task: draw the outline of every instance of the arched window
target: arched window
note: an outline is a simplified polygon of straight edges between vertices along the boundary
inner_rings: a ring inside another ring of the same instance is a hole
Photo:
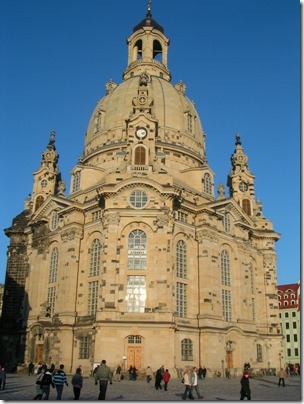
[[[158,40],[154,40],[153,43],[153,59],[155,59],[161,62],[162,62],[162,48],[161,44]]]
[[[141,146],[139,146],[135,148],[134,163],[136,165],[145,165],[146,163],[146,151],[145,147]]]
[[[90,251],[90,259],[89,276],[98,276],[99,274],[100,265],[100,261],[101,245],[99,240],[98,239],[94,239],[91,246]]]
[[[242,207],[245,213],[249,216],[251,215],[251,204],[249,199],[243,199],[242,203]]]
[[[142,40],[138,40],[135,44],[135,45],[133,49],[133,61],[137,60],[142,59],[142,48],[143,48],[142,44]]]
[[[50,229],[53,231],[57,229],[59,221],[59,217],[58,212],[54,211],[53,212],[51,218],[50,225]]]
[[[186,278],[187,274],[187,255],[186,244],[183,240],[179,240],[177,243],[176,250],[176,276],[182,278]]]
[[[192,133],[193,131],[193,116],[190,114],[188,114],[187,117],[187,128],[188,132]]]
[[[205,173],[204,176],[204,192],[209,193],[207,194],[212,194],[212,190],[211,177],[209,173]]]
[[[221,271],[222,285],[230,286],[230,261],[229,256],[226,250],[223,250],[221,253]]]
[[[57,247],[53,247],[55,248],[52,250],[50,261],[49,278],[49,283],[53,283],[56,282],[57,278],[58,263],[59,257],[59,252]]]
[[[37,197],[35,203],[35,211],[42,205],[44,201],[44,197],[40,195],[38,196]]]
[[[81,173],[82,172],[78,171],[74,173],[73,180],[72,192],[75,192],[79,190],[80,189]]]
[[[128,244],[128,269],[133,270],[146,270],[146,260],[147,244],[147,240],[146,233],[141,230],[137,229],[132,231],[129,235]]]
[[[186,361],[192,361],[193,359],[193,343],[191,339],[186,338],[181,341],[181,360]]]

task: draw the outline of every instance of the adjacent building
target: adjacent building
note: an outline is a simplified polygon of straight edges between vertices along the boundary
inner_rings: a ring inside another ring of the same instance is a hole
[[[69,191],[61,176],[54,132],[52,132],[38,168],[33,174],[33,192],[25,202],[25,208],[5,231],[10,240],[8,255],[1,333],[1,356],[10,364],[25,361],[65,363],[67,371],[81,365],[87,374],[103,357],[111,367],[121,363],[125,369],[132,365],[143,371],[148,365],[155,369],[164,364],[174,376],[187,365],[204,365],[211,370],[229,368],[240,373],[244,362],[250,362],[253,368],[278,367],[282,343],[277,292],[276,253],[275,244],[279,237],[270,220],[263,215],[261,202],[255,197],[255,177],[248,166],[249,158],[244,149],[239,135],[231,139],[231,150],[227,150],[227,160],[231,161],[227,184],[219,184],[215,189],[213,169],[208,164],[205,133],[196,107],[187,96],[185,82],[172,83],[168,64],[169,40],[163,27],[154,20],[149,5],[146,17],[134,27],[127,41],[127,63],[121,83],[107,82],[105,93],[96,105],[88,124],[83,155],[72,169]]]
[[[278,295],[280,314],[279,312],[283,338],[283,351],[281,357],[281,364],[285,367],[289,364],[300,364],[301,344],[300,346],[301,336],[300,309],[300,282],[292,284],[282,285],[278,285]]]

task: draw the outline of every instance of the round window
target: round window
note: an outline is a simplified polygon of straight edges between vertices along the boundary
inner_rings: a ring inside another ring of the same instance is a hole
[[[130,196],[129,200],[132,207],[137,209],[142,208],[148,203],[148,198],[147,193],[141,190],[134,190],[130,195]]]

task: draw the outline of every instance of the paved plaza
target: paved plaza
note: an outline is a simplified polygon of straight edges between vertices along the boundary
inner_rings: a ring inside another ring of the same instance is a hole
[[[131,381],[125,380],[118,382],[113,381],[113,384],[108,386],[106,401],[182,401],[181,397],[184,390],[184,386],[181,381],[176,379],[170,381],[168,387],[168,391],[154,389],[154,379],[149,384],[144,380]],[[302,401],[302,395],[301,380],[299,376],[285,378],[285,388],[278,386],[278,378],[275,376],[264,376],[263,378],[255,379],[250,379],[250,385],[252,393],[252,400],[261,401]],[[227,379],[217,378],[208,378],[205,380],[199,380],[199,389],[204,398],[199,400],[193,392],[196,401],[238,401],[240,398],[240,378]],[[36,393],[35,376],[31,376],[15,374],[8,374],[6,386],[4,391],[0,390],[0,400],[7,401],[32,400]],[[97,400],[99,385],[95,386],[94,381],[92,377],[84,378],[83,388],[81,392],[80,400],[85,401]],[[73,390],[70,382],[72,376],[68,376],[69,387],[64,387],[62,400],[73,400]],[[56,389],[51,389],[50,400],[55,400],[56,396]]]

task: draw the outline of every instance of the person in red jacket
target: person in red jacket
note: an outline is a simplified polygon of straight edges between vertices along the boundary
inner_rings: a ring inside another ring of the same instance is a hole
[[[168,382],[169,382],[171,376],[168,370],[169,369],[166,369],[163,375],[164,386],[164,390],[167,391]]]

